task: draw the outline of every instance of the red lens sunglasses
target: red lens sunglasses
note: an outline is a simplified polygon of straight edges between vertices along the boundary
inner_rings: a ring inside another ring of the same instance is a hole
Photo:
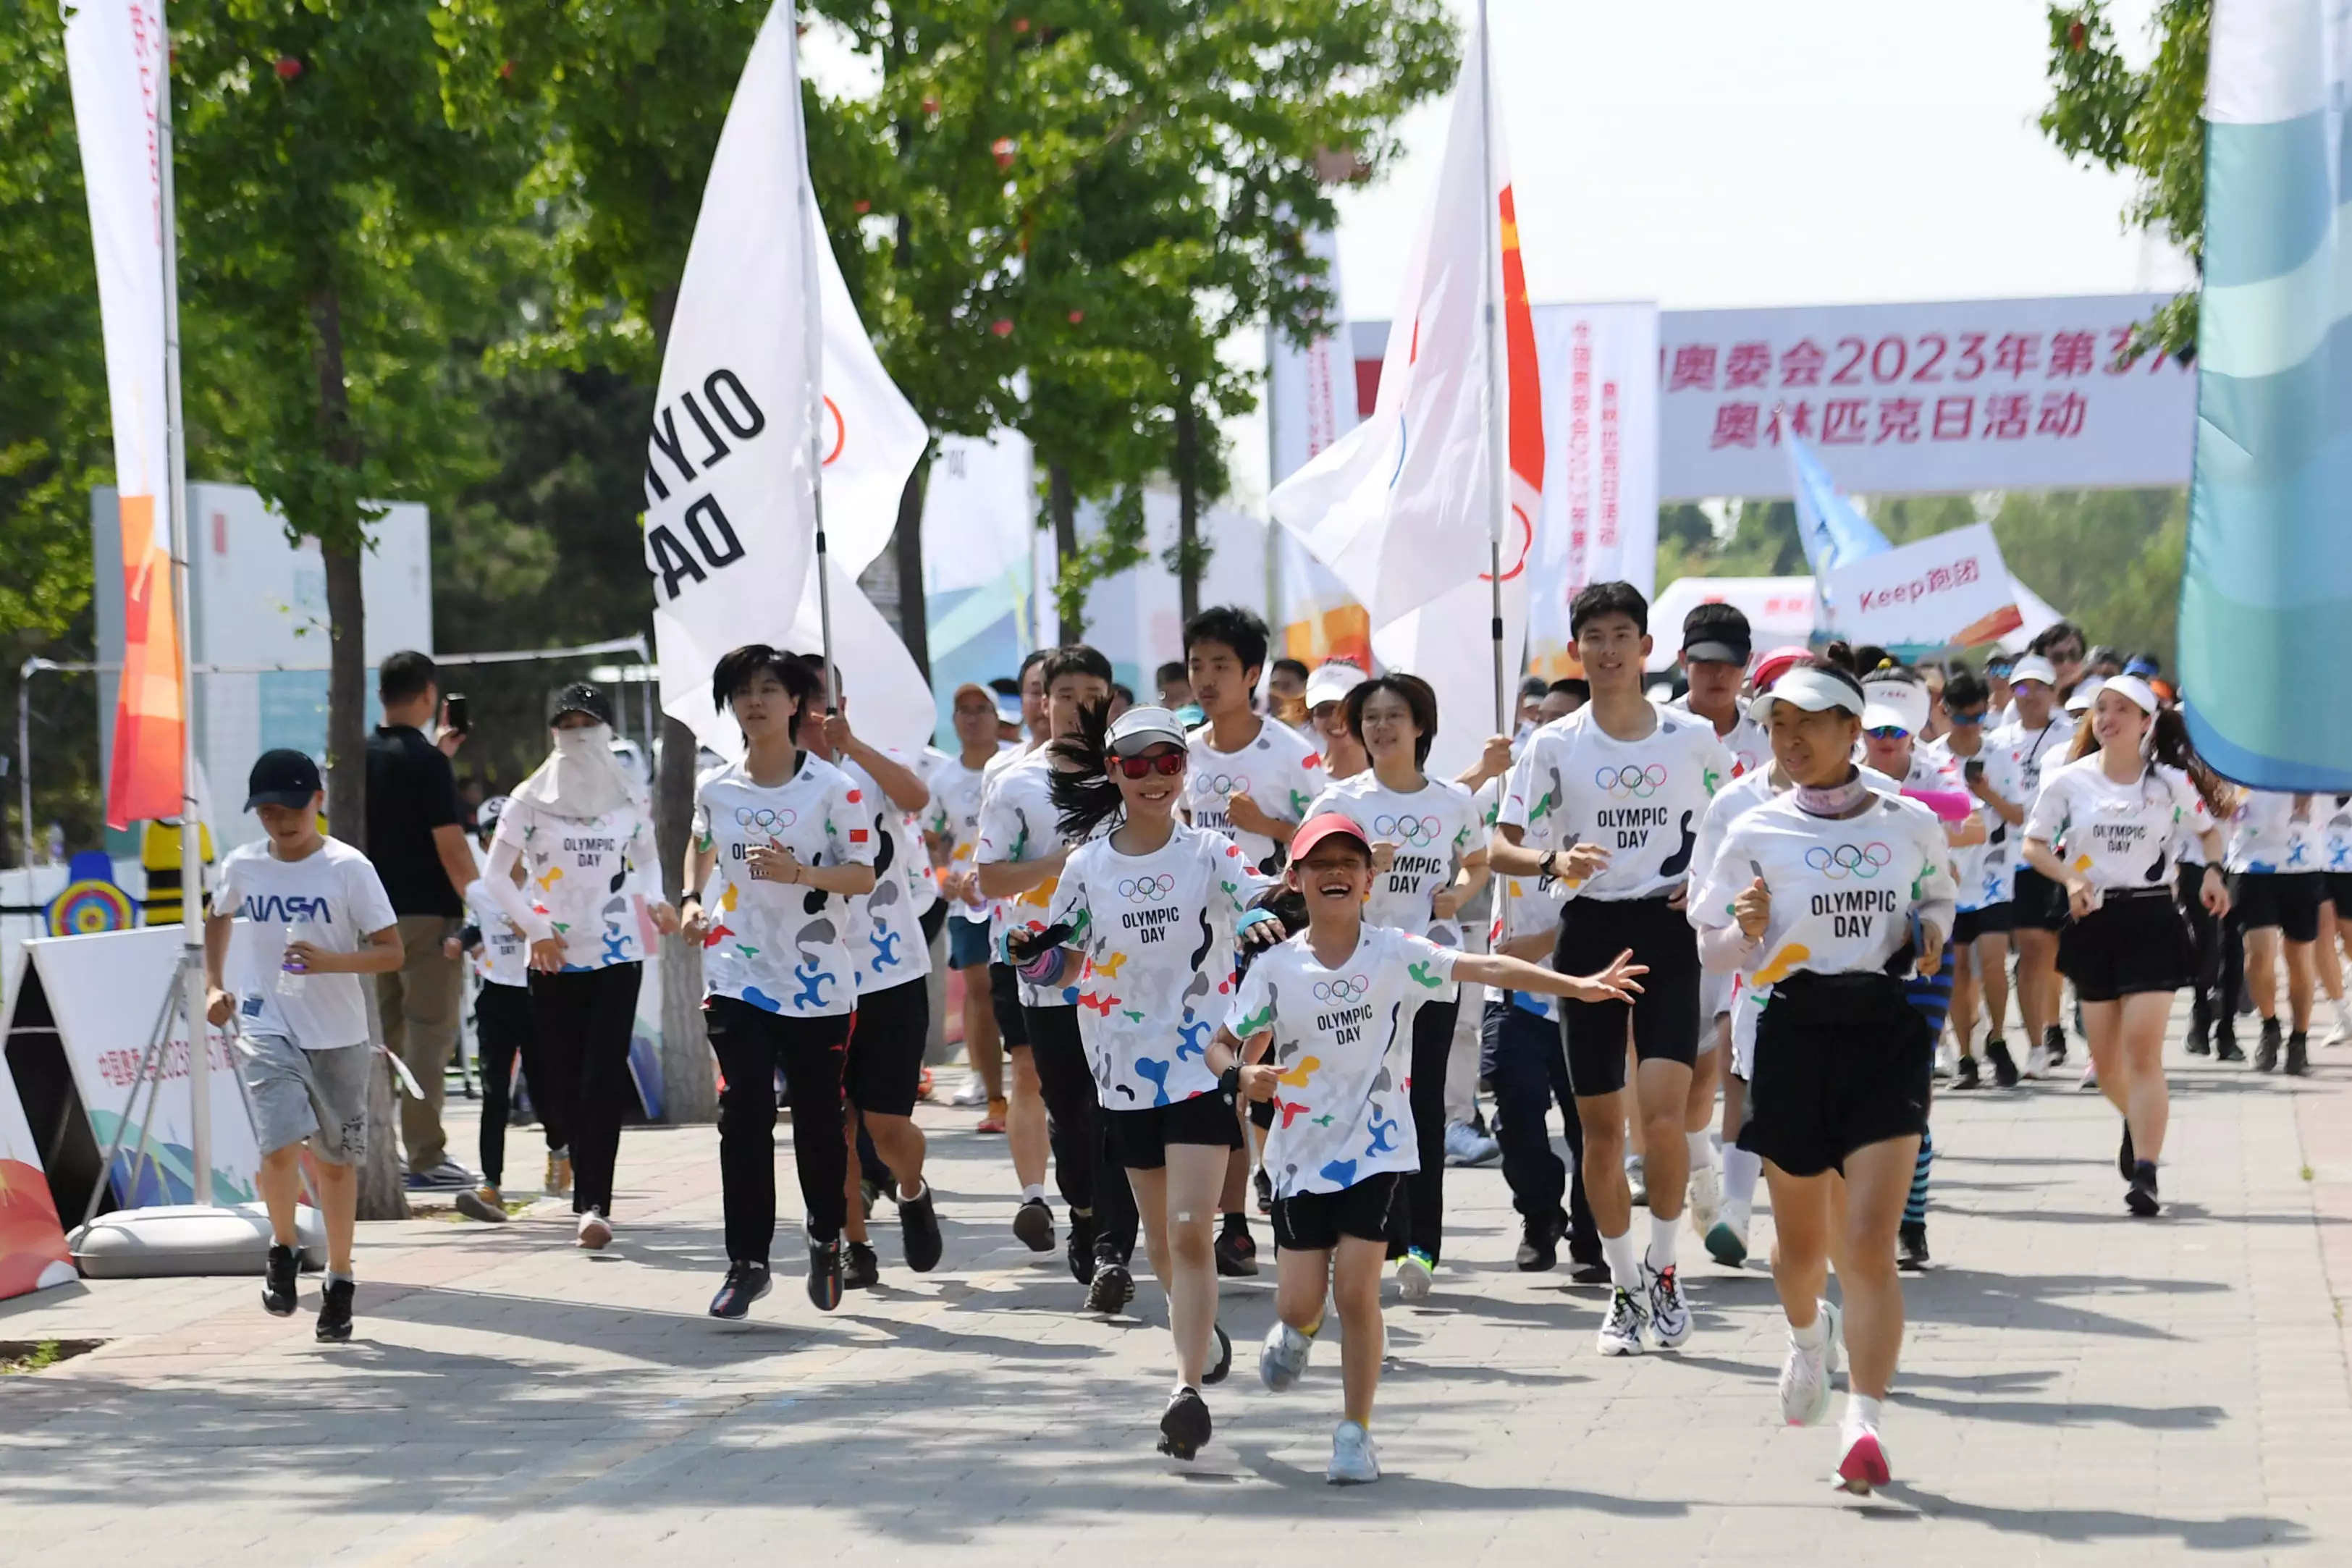
[[[1122,773],[1130,780],[1141,780],[1155,773],[1166,776],[1174,776],[1184,772],[1188,755],[1182,752],[1171,752],[1150,756],[1123,756],[1111,759]]]

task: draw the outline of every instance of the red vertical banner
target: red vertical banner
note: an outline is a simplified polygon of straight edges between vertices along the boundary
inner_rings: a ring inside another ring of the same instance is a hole
[[[138,820],[179,816],[183,808],[183,773],[185,723],[170,556],[156,535],[154,497],[124,495],[119,499],[124,581],[125,630],[123,663],[119,685],[107,802],[107,823],[119,830]]]

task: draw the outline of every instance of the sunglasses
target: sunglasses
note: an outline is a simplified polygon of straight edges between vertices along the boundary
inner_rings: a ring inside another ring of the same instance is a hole
[[[1881,726],[1867,730],[1865,733],[1872,738],[1885,741],[1907,738],[1911,733],[1907,729],[1898,726]]]
[[[1972,727],[1981,724],[1985,717],[1985,710],[1980,709],[1972,711],[1949,713],[1949,718],[1952,724],[1957,727]]]
[[[1171,777],[1181,774],[1186,768],[1187,755],[1184,752],[1169,752],[1155,755],[1115,757],[1111,761],[1126,777],[1131,780],[1141,780],[1154,773]]]

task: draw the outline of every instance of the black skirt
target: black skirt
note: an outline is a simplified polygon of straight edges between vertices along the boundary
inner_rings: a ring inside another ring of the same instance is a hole
[[[2109,1003],[2127,994],[2172,992],[2189,984],[2195,970],[2195,937],[2168,887],[2106,891],[2097,910],[2070,921],[2061,929],[2056,967],[2072,982],[2082,1002]]]
[[[1853,1151],[1892,1139],[1923,1134],[1927,1128],[1934,1031],[1906,996],[1903,981],[1890,974],[1868,973],[1833,975],[1794,974],[1776,984],[1759,1013],[1748,1099],[1749,1116],[1738,1144],[1793,1175],[1809,1176],[1838,1169]]]

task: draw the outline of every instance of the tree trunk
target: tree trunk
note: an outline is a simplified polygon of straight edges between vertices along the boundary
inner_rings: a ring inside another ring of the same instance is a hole
[[[924,579],[922,520],[929,459],[929,448],[910,471],[901,497],[894,538],[898,581],[899,626],[902,641],[927,683],[931,675],[928,647],[927,602],[923,587]]]
[[[700,1007],[703,987],[702,946],[676,934],[660,938],[660,1019],[665,1121],[671,1124],[707,1124],[716,1120],[716,1079]],[[664,716],[656,793],[655,830],[666,898],[674,904],[683,896],[682,869],[690,832],[697,745],[693,731],[677,719]]]
[[[1188,624],[1199,611],[1200,580],[1202,563],[1199,534],[1198,418],[1188,385],[1174,413],[1175,463],[1180,501],[1179,535],[1177,548],[1181,618]]]
[[[1069,574],[1077,552],[1075,489],[1067,468],[1057,463],[1049,465],[1049,510],[1055,536],[1056,556],[1064,574]],[[1083,617],[1066,611],[1059,616],[1058,640],[1064,644],[1076,643],[1083,637]]]

